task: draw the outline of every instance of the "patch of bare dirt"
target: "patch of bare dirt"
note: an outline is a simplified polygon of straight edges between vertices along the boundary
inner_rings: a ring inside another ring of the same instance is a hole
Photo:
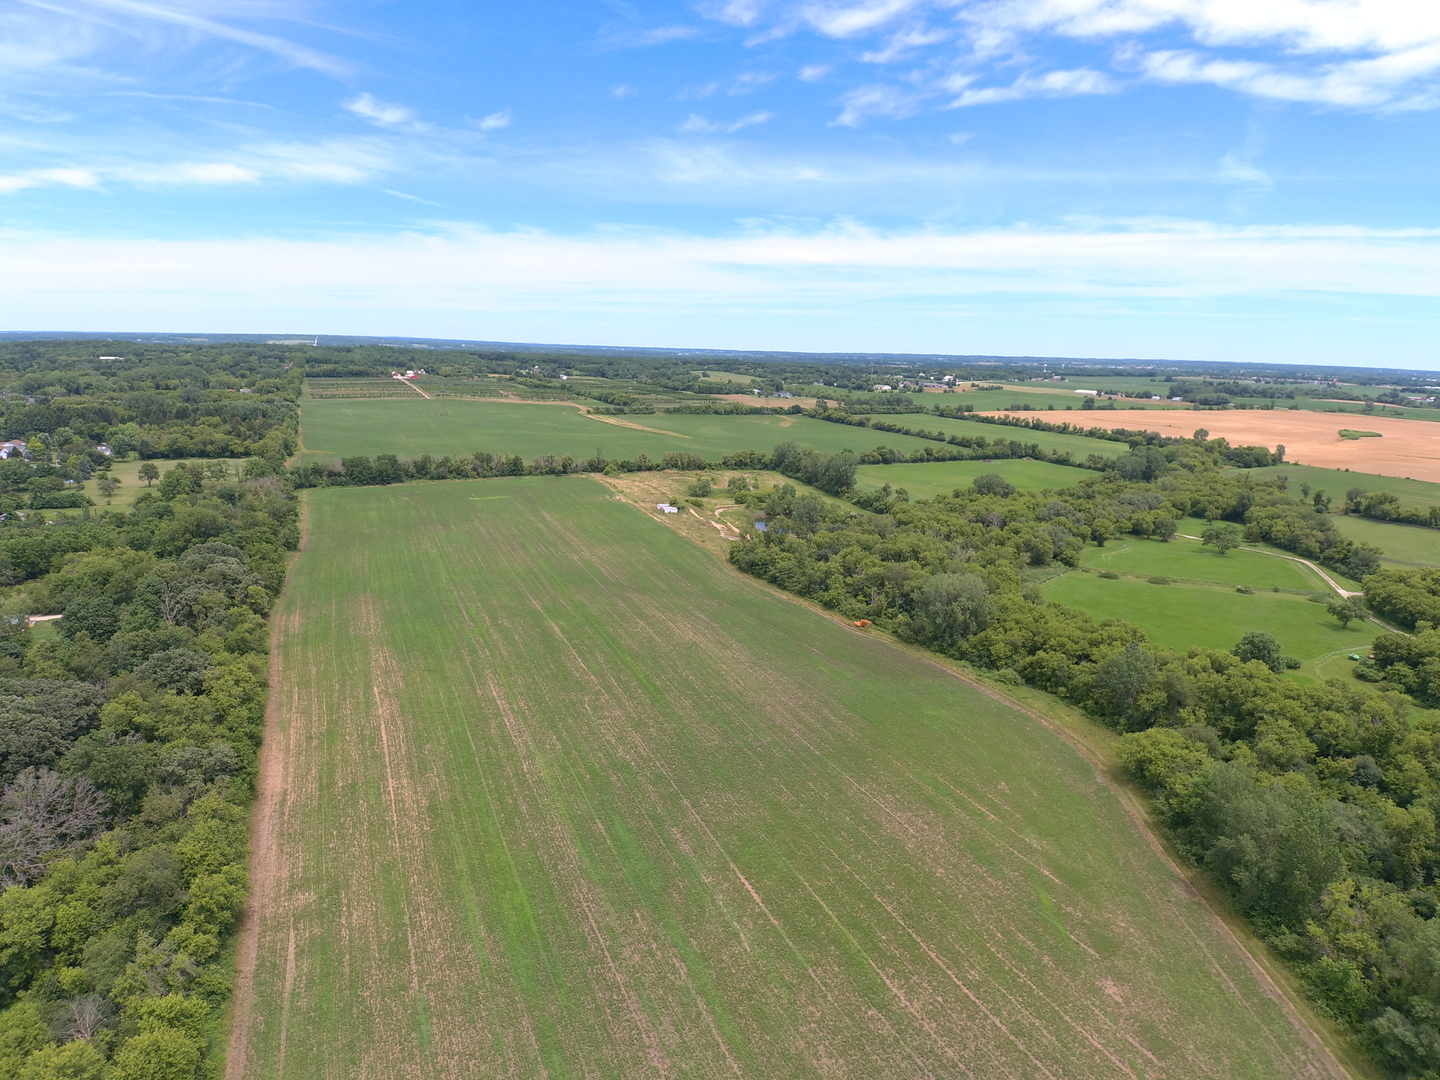
[[[1435,482],[1440,482],[1440,422],[1377,417],[1353,413],[1328,413],[1309,410],[1234,410],[1192,411],[1132,410],[1087,410],[1062,418],[1078,425],[1152,431],[1171,436],[1190,438],[1197,429],[1205,429],[1212,438],[1223,437],[1233,445],[1285,446],[1287,462]],[[1340,429],[1378,431],[1380,438],[1342,439]],[[1016,418],[1017,413],[992,413],[979,414]],[[1047,414],[1045,420],[1057,419]]]

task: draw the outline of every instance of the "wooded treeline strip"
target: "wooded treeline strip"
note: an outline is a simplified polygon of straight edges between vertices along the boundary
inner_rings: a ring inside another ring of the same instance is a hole
[[[135,1080],[199,1078],[231,989],[223,946],[248,891],[248,828],[264,714],[270,602],[282,586],[288,554],[299,545],[296,500],[288,485],[276,478],[219,481],[182,465],[137,499],[133,512],[72,524],[25,523],[13,518],[0,527],[0,553],[23,584],[8,590],[0,617],[0,1033],[0,1075]],[[64,613],[58,622],[29,627],[29,611]]]

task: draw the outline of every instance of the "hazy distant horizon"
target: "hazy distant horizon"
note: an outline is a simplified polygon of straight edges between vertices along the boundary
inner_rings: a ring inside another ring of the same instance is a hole
[[[539,342],[491,340],[480,338],[439,338],[411,335],[308,334],[276,332],[148,331],[0,331],[0,341],[57,340],[157,344],[219,344],[228,342],[295,345],[382,345],[403,349],[412,347],[437,350],[507,350],[585,354],[653,354],[691,356],[701,359],[810,359],[826,363],[927,364],[1043,364],[1067,366],[1107,366],[1225,368],[1323,368],[1341,371],[1351,369],[1403,375],[1440,375],[1440,368],[1406,367],[1372,364],[1220,361],[1206,358],[1067,356],[926,352],[844,351],[727,348],[707,345],[641,345],[618,343]]]

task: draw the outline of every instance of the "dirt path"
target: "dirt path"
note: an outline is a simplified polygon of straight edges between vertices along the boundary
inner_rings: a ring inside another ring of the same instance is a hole
[[[245,1076],[246,1052],[254,1012],[254,976],[258,954],[259,931],[255,908],[279,898],[283,876],[280,872],[277,833],[284,803],[284,756],[280,737],[282,705],[278,688],[285,684],[281,676],[285,660],[282,645],[290,614],[279,604],[271,618],[270,647],[272,662],[269,677],[270,687],[256,781],[256,803],[252,813],[251,836],[250,897],[240,915],[237,928],[238,943],[235,988],[232,1002],[230,1039],[224,1076],[228,1080],[241,1080]],[[309,507],[302,498],[300,518],[301,539],[299,549],[303,551],[309,536]],[[289,563],[292,570],[299,555],[298,550]]]
[[[1334,589],[1341,597],[1346,598],[1363,595],[1363,592],[1347,590],[1315,563],[1297,556],[1283,554],[1245,545],[1240,545],[1239,550],[1245,551],[1282,559],[1300,564],[1308,568]],[[1203,542],[1201,537],[1188,534],[1176,533],[1179,537]]]
[[[1332,1080],[1356,1080],[1356,1075],[1341,1062],[1333,1047],[1338,1040],[1332,1035],[1328,1039],[1287,971],[1271,961],[1265,946],[1228,907],[1227,901],[1198,871],[1190,872],[1168,847],[1150,815],[1141,795],[1116,773],[1119,767],[1112,755],[1082,735],[960,668],[954,663],[917,646],[907,645],[876,629],[856,629],[851,622],[816,603],[794,595],[735,568],[722,558],[728,570],[751,584],[756,584],[789,603],[800,605],[844,627],[849,633],[883,635],[894,647],[907,650],[961,682],[1031,719],[1065,741],[1093,767],[1097,781],[1111,791],[1150,847],[1173,874],[1181,891],[1208,914],[1221,934],[1244,959],[1265,993],[1280,1004],[1298,1032],[1322,1059]],[[1317,568],[1322,578],[1332,580]]]

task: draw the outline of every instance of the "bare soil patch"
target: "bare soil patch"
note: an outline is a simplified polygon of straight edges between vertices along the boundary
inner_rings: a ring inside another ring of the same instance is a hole
[[[1164,412],[1156,410],[1099,410],[1079,412],[1063,419],[1087,426],[1149,430],[1172,436],[1191,437],[1196,429],[1206,429],[1212,437],[1224,437],[1234,445],[1263,445],[1273,450],[1278,444],[1286,447],[1286,460],[1302,464],[1440,482],[1440,424],[1420,421],[1300,410],[1277,409]],[[1343,439],[1339,430],[1353,426],[1361,418],[1365,429],[1379,433],[1379,438]],[[1016,416],[1008,413],[986,413],[993,416]]]

